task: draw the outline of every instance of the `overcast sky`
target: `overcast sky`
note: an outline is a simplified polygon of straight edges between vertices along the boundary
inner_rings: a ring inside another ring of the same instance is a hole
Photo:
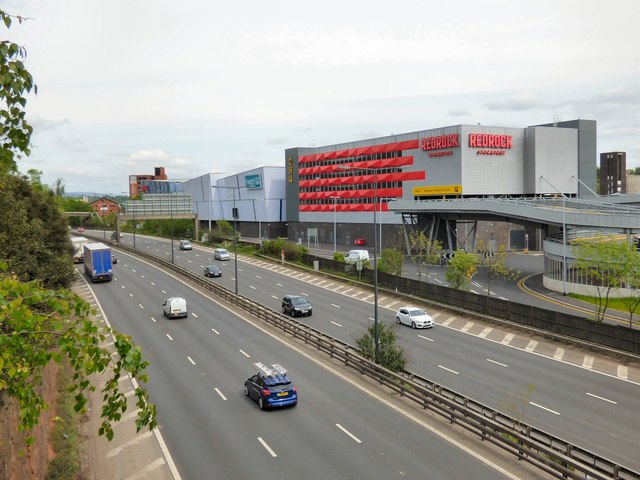
[[[109,194],[128,192],[128,174],[153,174],[154,166],[164,166],[170,179],[189,179],[209,172],[238,173],[261,165],[284,165],[285,147],[319,146],[459,124],[476,124],[519,127],[578,118],[598,121],[598,152],[627,151],[627,168],[640,167],[640,0],[453,0],[448,2],[424,0],[367,1],[327,0],[310,5],[300,1],[247,1],[243,2],[140,0],[4,0],[2,10],[31,19],[1,34],[29,50],[26,64],[38,86],[38,96],[29,96],[28,117],[34,128],[32,156],[18,163],[21,172],[34,168],[42,171],[44,184],[63,178],[67,192],[88,191]]]

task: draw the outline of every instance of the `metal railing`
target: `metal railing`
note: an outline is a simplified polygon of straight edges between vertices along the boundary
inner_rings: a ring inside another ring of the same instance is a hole
[[[149,253],[117,243],[117,248],[144,258],[167,269],[216,294],[216,296],[237,306],[288,334],[352,368],[432,412],[478,436],[483,441],[487,441],[556,478],[569,479],[599,479],[640,480],[640,473],[511,417],[455,392],[441,385],[408,371],[395,373],[360,356],[353,346],[331,337],[304,324],[261,305],[254,301],[236,294],[204,277]]]

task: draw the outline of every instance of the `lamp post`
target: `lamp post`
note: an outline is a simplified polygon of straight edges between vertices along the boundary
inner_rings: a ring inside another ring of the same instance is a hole
[[[233,234],[234,246],[234,260],[235,282],[235,294],[238,295],[238,280],[237,249],[237,229],[236,222],[237,216],[235,196],[235,190],[240,188],[239,187],[229,186],[213,186],[210,188],[215,188],[232,189],[233,199],[232,215],[233,219],[234,230]]]
[[[373,168],[362,167],[358,167],[347,165],[338,165],[336,169],[347,170],[361,170],[373,174],[373,231],[374,235],[373,250],[374,289],[374,361],[378,364],[379,356],[379,331],[378,308],[378,283],[377,260],[377,230],[376,226],[377,220],[376,216],[377,202],[377,170]]]
[[[101,220],[102,218],[103,228],[103,239],[106,239],[106,229],[105,212],[109,209],[104,205],[100,207],[100,209],[102,213]]]
[[[333,247],[334,257],[337,251],[337,217],[336,213],[337,205],[337,201],[340,197],[336,196],[332,196],[331,199],[333,199],[334,203],[334,218],[333,239]]]
[[[174,195],[170,195],[169,199],[170,199],[170,212],[171,234],[171,262],[174,263],[174,232],[173,211],[173,207],[172,209]]]

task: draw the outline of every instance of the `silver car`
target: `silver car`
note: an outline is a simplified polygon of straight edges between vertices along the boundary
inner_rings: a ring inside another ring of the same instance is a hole
[[[432,317],[427,314],[423,309],[415,307],[407,306],[399,309],[396,314],[396,320],[398,324],[403,324],[411,326],[413,328],[431,328],[435,325]]]
[[[214,258],[217,260],[230,260],[230,254],[226,249],[222,248],[218,248],[214,250]]]

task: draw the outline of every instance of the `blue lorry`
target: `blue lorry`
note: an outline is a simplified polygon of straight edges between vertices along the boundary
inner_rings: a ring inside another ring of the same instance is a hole
[[[110,247],[102,243],[88,243],[84,245],[84,261],[85,273],[92,282],[111,281],[113,274],[113,269],[112,252]]]

